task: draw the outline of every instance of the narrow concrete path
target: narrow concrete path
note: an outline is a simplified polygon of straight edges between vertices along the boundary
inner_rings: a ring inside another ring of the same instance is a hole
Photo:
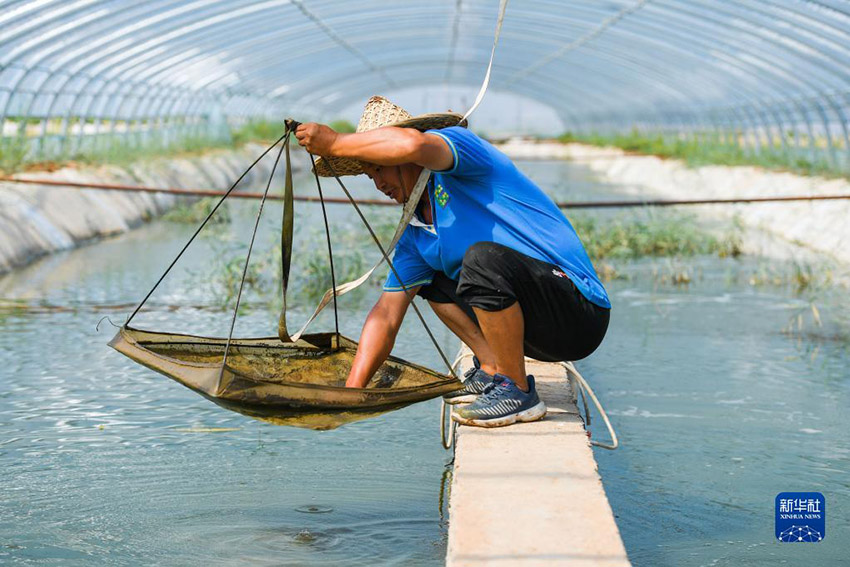
[[[624,566],[630,564],[597,470],[596,463],[563,366],[557,364],[528,361],[528,371],[535,375],[539,394],[548,407],[548,415],[541,421],[491,429],[461,426],[457,430],[455,463],[450,495],[447,566],[513,565]],[[460,362],[462,372],[471,366],[471,353]]]

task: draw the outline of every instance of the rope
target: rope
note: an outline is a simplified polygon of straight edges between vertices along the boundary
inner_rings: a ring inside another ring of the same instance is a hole
[[[260,204],[247,252],[232,318],[218,379],[217,392],[220,387],[224,373],[237,317],[252,251],[254,244],[265,202],[265,197]],[[275,171],[282,155],[286,150],[287,166],[290,167],[289,158],[290,129],[288,124],[282,139],[285,139],[278,153],[270,174],[264,194],[264,196],[268,194]],[[284,311],[285,309],[285,292],[286,286],[284,282]],[[285,270],[288,277],[288,265]],[[288,171],[288,177],[291,178]]]
[[[456,438],[457,422],[451,419],[448,405],[443,398],[441,399],[440,422],[440,437],[442,447],[447,450],[452,448]],[[456,372],[459,364],[464,358],[474,356],[471,352],[465,354],[462,346],[452,364]]]
[[[281,225],[281,297],[282,301],[278,324],[278,336],[281,342],[288,343],[297,340],[291,338],[287,328],[286,315],[287,308],[286,297],[289,284],[289,277],[291,264],[294,229],[294,207],[293,198],[294,188],[293,184],[289,142],[291,137],[287,137],[287,141],[284,145],[286,150],[286,164],[284,188],[284,195]],[[289,132],[293,132],[297,127],[297,122],[290,120],[285,120],[286,127]],[[270,182],[274,174],[274,169],[269,179]]]
[[[560,364],[564,366],[571,384],[577,383],[581,394],[585,411],[586,423],[589,427],[591,421],[585,397],[585,392],[588,394],[599,412],[607,428],[612,440],[611,444],[599,442],[591,439],[590,444],[599,447],[611,450],[617,449],[619,445],[618,437],[602,405],[599,401],[589,384],[578,371],[572,362],[561,362]]]
[[[658,199],[555,202],[560,209],[600,208],[658,207],[671,206],[718,204],[776,203],[802,201],[850,200],[850,193],[826,195],[807,195],[687,199]],[[199,189],[156,188],[152,187],[49,180],[19,179],[8,177],[0,177],[2,182],[83,189],[92,189],[125,192],[157,193],[197,197],[227,197],[239,199],[263,199],[263,194],[254,192],[231,192],[233,188],[226,191]],[[349,204],[352,200],[345,198],[302,196],[293,196],[293,201],[330,204]],[[358,205],[371,206],[397,206],[396,202],[376,199],[354,199]],[[266,197],[267,200],[280,201],[285,200],[283,195],[271,194]],[[263,155],[269,151],[271,146]]]
[[[320,180],[315,167],[315,160],[313,154],[309,154],[321,202],[322,211],[326,234],[331,275],[331,279],[333,294],[335,333],[339,336],[339,324],[337,300],[337,290],[331,241],[329,224]]]
[[[390,269],[402,287],[404,293],[409,295],[409,290],[396,270],[386,251],[359,207],[342,181],[335,171],[329,159],[327,164],[333,175],[345,194],[349,199],[355,210],[364,224],[382,255],[383,261],[386,261]],[[413,298],[410,303],[423,326],[428,336],[447,368],[452,377],[459,380],[455,372],[453,365],[449,363],[448,359],[434,336]],[[413,210],[420,199],[412,194],[408,201],[414,203]],[[403,218],[398,228],[403,229],[408,224]],[[367,277],[380,264],[376,264],[375,268],[364,274],[361,278]],[[431,173],[427,169],[423,169],[420,179],[420,182],[426,173]],[[391,248],[394,248],[396,244],[392,244]],[[397,229],[397,235],[400,235]],[[394,242],[398,239],[394,238]]]
[[[219,208],[224,201],[233,191],[242,180],[253,168],[267,154],[279,143],[289,135],[288,129],[285,134],[265,150],[255,160],[239,177],[231,186],[228,190],[223,193],[221,198],[193,234],[188,241],[166,269],[154,285],[133,311],[124,324],[126,327],[158,287],[163,280],[182,256],[200,232]]]
[[[477,109],[484,97],[489,85],[494,58],[500,35],[508,0],[501,0],[492,49],[485,77],[473,104],[464,115],[460,122],[467,120],[472,113]]]

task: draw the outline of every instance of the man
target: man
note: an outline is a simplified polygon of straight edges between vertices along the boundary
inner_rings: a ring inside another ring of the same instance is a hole
[[[398,277],[390,271],[382,295],[367,317],[346,386],[363,388],[390,353],[407,308],[416,294],[425,298],[438,316],[475,353],[475,368],[467,373],[464,389],[448,397],[447,402],[475,401],[454,411],[453,418],[460,423],[490,427],[541,419],[547,409],[536,393],[533,376],[525,375],[524,355],[544,361],[579,360],[596,350],[607,330],[610,308],[609,298],[573,228],[554,203],[493,146],[458,124],[459,114],[426,115],[414,118],[382,97],[371,98],[355,134],[341,134],[319,123],[301,124],[295,133],[299,143],[312,153],[324,157],[315,164],[319,175],[366,172],[380,191],[400,204],[406,202],[423,168],[433,171],[415,216],[396,247],[393,261]]]

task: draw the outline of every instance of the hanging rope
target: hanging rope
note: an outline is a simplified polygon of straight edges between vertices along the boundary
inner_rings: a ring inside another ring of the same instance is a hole
[[[333,294],[334,317],[335,327],[335,333],[339,336],[339,325],[337,299],[337,290],[330,233],[329,224],[320,180],[315,168],[315,160],[313,154],[309,153],[310,158],[321,202],[323,218],[325,226],[329,260],[331,275],[331,279]]]
[[[492,49],[485,77],[473,104],[464,115],[461,122],[467,119],[477,109],[484,97],[489,85],[493,63],[507,6],[508,0],[501,0]]]
[[[218,379],[217,391],[221,384],[234,330],[251,255],[265,202],[265,197],[260,203],[249,245],[237,294],[236,301]],[[287,191],[291,194],[291,171],[289,155],[290,131],[288,124],[283,137],[284,141],[277,155],[268,179],[264,193],[264,197],[268,195],[272,180],[281,156],[286,151],[287,175]],[[284,281],[283,285],[284,293],[284,311],[285,309],[285,300],[286,280],[288,279],[289,265],[287,257],[284,272]],[[292,221],[290,214],[289,223],[290,240],[291,242]],[[282,233],[286,233],[286,220],[285,218]]]
[[[382,255],[382,259],[387,262],[390,269],[401,285],[404,293],[409,295],[410,291],[396,270],[386,251],[368,221],[344,184],[333,168],[330,159],[327,164],[331,172],[356,211]],[[423,326],[428,336],[453,378],[459,379],[453,366],[449,361],[432,332],[412,297],[410,303]],[[419,202],[422,190],[415,199],[412,193],[405,205],[405,213],[389,248],[393,249],[410,219],[406,218],[408,206],[412,201],[413,207],[409,210],[414,211]],[[430,172],[424,168],[419,180],[420,181],[424,178],[427,183],[427,178]],[[368,277],[380,264],[380,262],[363,276]]]
[[[572,362],[561,362],[567,372],[568,378],[573,388],[573,392],[580,391],[585,412],[585,422],[588,427],[591,423],[591,419],[587,403],[585,397],[585,392],[587,392],[600,414],[607,428],[612,440],[611,444],[591,440],[589,444],[611,450],[617,449],[619,445],[618,437],[602,405],[599,401],[589,384],[578,371]]]
[[[166,269],[154,285],[137,306],[123,325],[127,326],[150,297],[192,243],[197,236],[217,211],[226,198],[230,195],[242,180],[256,165],[267,154],[279,143],[289,136],[288,129],[285,134],[265,150],[255,160],[239,177],[223,195],[193,234],[188,241]]]

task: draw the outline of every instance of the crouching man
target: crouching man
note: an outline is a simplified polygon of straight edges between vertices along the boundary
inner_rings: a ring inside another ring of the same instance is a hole
[[[381,296],[364,323],[358,350],[345,386],[362,388],[388,357],[405,314],[415,295],[424,297],[441,320],[473,350],[475,366],[465,376],[464,389],[446,396],[449,403],[472,402],[453,411],[453,419],[461,423],[489,427],[541,419],[547,409],[536,393],[534,377],[525,373],[524,355],[543,361],[574,361],[588,356],[599,346],[608,328],[610,301],[576,233],[554,202],[519,170],[503,153],[459,124],[461,116],[450,113],[413,117],[381,96],[369,99],[355,134],[341,134],[322,124],[301,124],[295,133],[299,143],[312,153],[323,157],[315,165],[320,176],[366,173],[381,192],[399,203],[406,203],[423,168],[433,171],[413,219],[396,246],[393,262],[398,277],[390,270]]]

